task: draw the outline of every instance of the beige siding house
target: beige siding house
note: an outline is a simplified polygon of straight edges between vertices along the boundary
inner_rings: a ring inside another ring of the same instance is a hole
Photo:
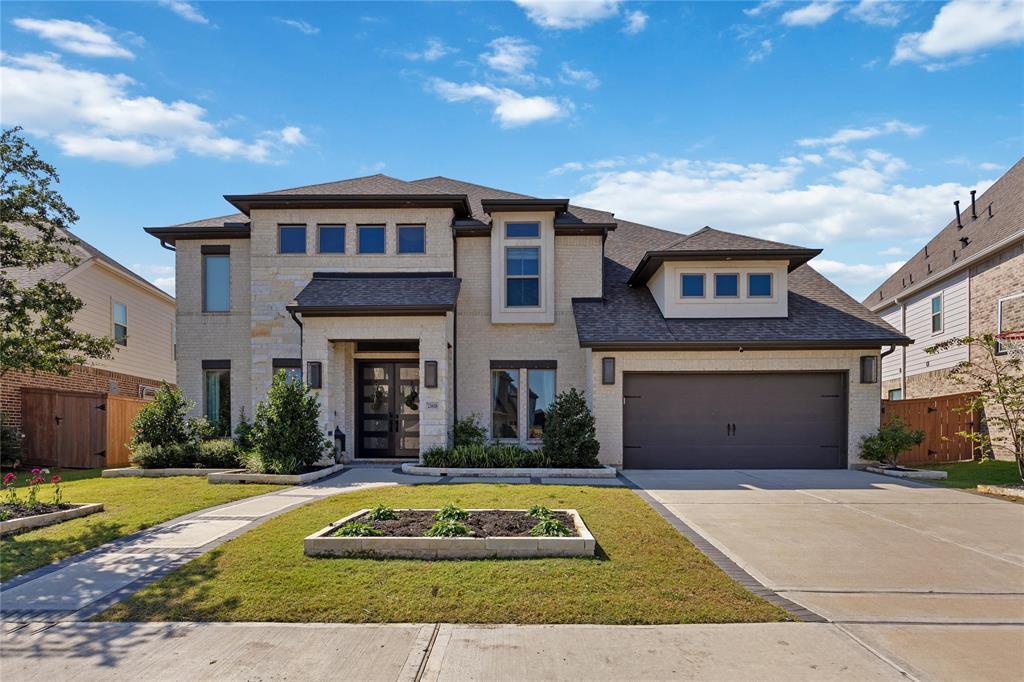
[[[602,462],[619,467],[667,468],[778,467],[843,467],[856,465],[858,438],[879,425],[879,351],[909,340],[806,265],[819,251],[704,228],[688,236],[621,220],[610,213],[440,177],[408,181],[377,175],[259,194],[225,196],[237,214],[145,230],[177,252],[179,385],[196,404],[196,413],[237,423],[241,411],[250,415],[277,372],[303,378],[320,397],[323,433],[336,439],[341,456],[349,460],[414,459],[430,447],[447,445],[454,419],[477,416],[493,440],[537,448],[543,439],[545,410],[558,392],[574,388],[583,392],[596,414]]]

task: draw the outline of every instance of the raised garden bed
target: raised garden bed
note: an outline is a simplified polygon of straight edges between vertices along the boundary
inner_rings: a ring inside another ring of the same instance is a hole
[[[596,545],[595,539],[575,509],[552,510],[552,518],[563,523],[573,533],[567,537],[533,536],[530,531],[539,521],[523,509],[468,509],[469,517],[462,522],[474,535],[459,537],[432,537],[425,534],[435,523],[436,509],[396,509],[398,519],[373,521],[366,518],[371,510],[363,509],[320,530],[304,539],[304,551],[307,556],[436,559],[523,558],[544,557],[593,557]],[[337,534],[348,524],[364,524],[383,534],[366,536],[345,536]]]
[[[269,474],[250,472],[243,469],[223,471],[218,473],[212,473],[207,476],[207,481],[212,484],[227,483],[255,483],[289,485],[301,485],[317,481],[330,476],[341,471],[345,468],[345,464],[333,464],[328,466],[314,468],[303,473],[290,475],[282,474]]]
[[[214,473],[226,472],[235,470],[228,468],[152,468],[126,467],[122,468],[106,469],[102,472],[102,478],[141,477],[158,477],[191,476],[202,477]]]
[[[947,478],[948,474],[944,471],[907,468],[903,467],[894,467],[868,466],[865,471],[892,477],[913,479],[932,480],[939,480]]]
[[[614,467],[606,466],[595,468],[485,468],[463,467],[429,467],[414,463],[407,463],[402,465],[403,473],[414,475],[431,476],[442,476],[519,478],[613,478],[617,477],[617,471]]]
[[[103,510],[103,504],[77,504],[63,503],[61,504],[41,504],[31,507],[19,504],[6,504],[2,505],[3,510],[12,512],[12,519],[0,521],[0,537],[32,529],[51,525],[99,512]]]
[[[1024,499],[1024,486],[996,485],[978,484],[977,491],[981,493],[991,494],[1009,497]]]

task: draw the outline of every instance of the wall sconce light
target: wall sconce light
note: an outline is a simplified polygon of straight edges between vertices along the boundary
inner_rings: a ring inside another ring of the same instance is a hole
[[[613,385],[615,382],[615,357],[604,357],[602,360],[602,384],[607,385]]]
[[[437,388],[438,384],[438,361],[424,361],[424,375],[423,382],[425,388]]]

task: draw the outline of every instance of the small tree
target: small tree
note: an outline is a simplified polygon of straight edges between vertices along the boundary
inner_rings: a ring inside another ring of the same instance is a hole
[[[581,467],[593,467],[598,465],[597,457],[600,447],[596,437],[595,420],[582,394],[574,387],[557,395],[545,414],[545,423],[543,437],[543,450],[554,466]]]
[[[142,408],[132,423],[134,434],[129,445],[133,449],[143,444],[158,446],[180,445],[194,440],[186,415],[193,405],[191,401],[186,400],[180,390],[162,382],[153,400]]]
[[[330,449],[331,445],[321,433],[319,423],[320,406],[317,396],[310,392],[303,381],[289,381],[283,369],[275,375],[266,400],[259,403],[256,408],[250,436],[256,461],[260,462],[260,468],[271,473],[292,474],[312,465]]]
[[[923,441],[926,433],[922,430],[909,430],[901,417],[895,416],[888,422],[880,427],[877,433],[863,437],[861,441],[861,456],[864,460],[883,462],[895,468],[898,464],[899,456],[905,452]]]
[[[959,412],[973,412],[983,416],[988,428],[961,432],[957,434],[970,440],[978,450],[987,455],[1000,451],[1012,455],[1017,463],[1019,475],[1024,482],[1024,374],[1021,357],[999,356],[998,339],[992,333],[951,339],[927,348],[926,352],[933,354],[953,348],[969,347],[969,359],[960,363],[951,369],[949,375],[953,381],[977,392],[976,396],[967,399],[962,407],[954,409]]]
[[[452,432],[452,447],[456,448],[464,446],[480,446],[484,445],[486,441],[487,431],[479,422],[479,416],[475,413],[461,419],[456,419],[453,425]]]

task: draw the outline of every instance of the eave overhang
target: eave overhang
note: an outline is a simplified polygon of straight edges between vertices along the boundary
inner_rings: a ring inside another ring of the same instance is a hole
[[[726,351],[763,350],[802,350],[825,349],[846,349],[851,350],[876,349],[886,346],[908,346],[913,341],[905,336],[897,339],[891,338],[826,340],[718,340],[684,342],[676,341],[640,341],[634,340],[580,341],[580,347],[603,351],[627,351],[672,350],[689,351],[712,350]]]
[[[352,195],[332,195],[258,194],[256,195],[224,195],[225,199],[243,213],[249,216],[252,209],[316,209],[339,208],[451,208],[457,217],[467,217],[471,214],[467,194],[400,195],[394,194],[372,195],[368,194]]]
[[[557,213],[562,213],[568,210],[569,204],[569,199],[485,199],[481,201],[483,211],[488,214],[496,212],[510,212],[553,211]]]
[[[407,316],[430,315],[443,315],[454,310],[454,305],[399,305],[377,306],[303,306],[293,302],[285,307],[289,312],[301,314],[305,317],[332,317],[341,316],[345,317],[360,316]]]
[[[157,238],[163,243],[174,245],[177,240],[202,239],[250,239],[250,223],[226,223],[222,226],[204,227],[185,227],[177,226],[155,227],[143,227],[145,232]]]
[[[698,250],[648,251],[636,267],[627,282],[630,287],[645,284],[664,262],[712,261],[788,260],[788,271],[791,272],[821,253],[822,249],[771,249],[755,250],[751,249],[733,250]]]

